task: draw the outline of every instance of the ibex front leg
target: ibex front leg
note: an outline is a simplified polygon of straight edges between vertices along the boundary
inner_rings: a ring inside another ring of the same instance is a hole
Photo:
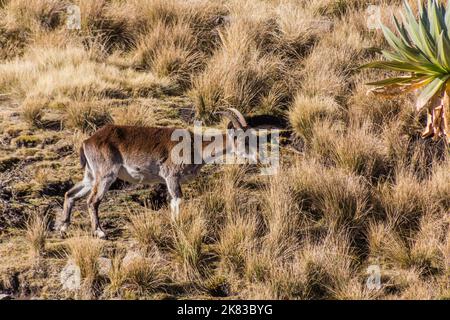
[[[180,207],[182,195],[181,187],[179,178],[175,176],[169,176],[165,178],[165,179],[168,191],[171,197],[171,199],[170,203],[172,220],[174,220],[174,221],[178,218],[180,210]]]

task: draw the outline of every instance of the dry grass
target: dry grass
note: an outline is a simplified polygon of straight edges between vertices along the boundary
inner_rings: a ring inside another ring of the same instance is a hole
[[[155,212],[151,210],[146,210],[141,212],[132,214],[130,217],[130,231],[134,238],[137,240],[144,250],[149,250],[156,246],[164,248],[167,247],[170,242],[170,238],[168,234],[168,229],[170,229],[170,224],[168,220],[169,214],[165,212]]]
[[[196,210],[194,206],[183,210],[180,221],[173,225],[173,248],[172,252],[174,260],[176,261],[180,272],[180,276],[184,277],[187,279],[196,279],[204,272],[203,263],[204,254],[202,245],[206,231],[205,228],[205,222],[200,215],[196,215]]]
[[[114,117],[115,119],[114,123],[121,125],[149,126],[154,125],[155,123],[155,111],[153,107],[147,106],[137,105],[139,104],[132,104],[134,105],[127,106],[124,110],[120,110],[116,116]]]
[[[123,286],[126,279],[126,277],[122,263],[123,256],[117,253],[111,258],[111,267],[108,273],[108,277],[109,283],[105,290],[110,297],[115,297],[120,295]]]
[[[152,74],[145,74],[129,69],[124,72],[117,67],[96,62],[89,52],[78,45],[70,45],[64,48],[49,47],[48,43],[46,47],[34,47],[28,50],[23,59],[17,59],[1,66],[0,87],[2,91],[12,94],[13,98],[19,101],[26,99],[32,100],[38,98],[53,101],[67,100],[84,101],[93,101],[108,98],[124,98],[134,96],[147,96],[151,91],[153,95],[159,95],[158,90],[170,86],[167,80],[158,81]]]
[[[40,100],[25,100],[21,106],[23,119],[32,126],[38,127],[42,126],[42,119],[44,114],[44,110],[48,104],[48,101],[44,99]]]
[[[328,227],[340,228],[345,226],[360,227],[366,218],[369,207],[368,201],[369,195],[367,182],[361,177],[341,170],[327,168],[315,163],[301,162],[292,170],[293,178],[293,191],[296,197],[300,202],[300,207],[307,213],[311,214],[312,218],[322,223]]]
[[[196,40],[189,26],[181,23],[173,26],[168,26],[162,23],[155,26],[151,33],[144,36],[138,42],[135,60],[138,67],[148,69],[158,76],[162,78],[166,77],[170,79],[180,87],[180,91],[186,89],[190,84],[192,75],[201,68],[202,62],[205,58],[202,54],[196,51]]]
[[[236,218],[237,221],[229,220],[221,232],[221,237],[219,242],[217,245],[217,253],[220,258],[220,268],[226,272],[241,273],[246,269],[247,257],[254,244],[257,228],[255,221],[250,218]]]
[[[136,258],[129,262],[124,268],[124,277],[125,279],[124,284],[127,289],[132,291],[139,295],[149,294],[162,289],[164,285],[168,283],[167,274],[161,262],[155,256],[148,258]]]
[[[318,121],[322,121],[325,119],[332,119],[339,115],[339,106],[332,98],[315,96],[311,97],[305,96],[302,94],[298,94],[295,98],[292,109],[290,110],[289,115],[290,122],[297,135],[306,141],[311,141],[313,134],[314,126]]]
[[[94,286],[99,274],[99,259],[103,249],[103,243],[99,240],[86,235],[79,235],[68,240],[69,256],[80,269],[81,276],[83,281],[82,286],[82,293],[86,295],[89,299],[95,290]]]
[[[102,106],[100,102],[78,102],[72,103],[65,108],[66,115],[65,124],[69,127],[75,129],[79,129],[83,131],[94,131],[99,128],[108,123],[113,122],[109,111],[108,106]]]
[[[48,233],[48,218],[37,213],[33,213],[29,218],[26,224],[26,230],[25,237],[29,244],[30,250],[30,256],[32,260],[37,260],[41,258],[45,250],[45,246]]]
[[[146,191],[138,188],[108,196],[101,209],[105,227],[113,229],[113,240],[103,243],[82,234],[68,240],[69,256],[81,268],[85,297],[115,298],[198,297],[222,297],[248,299],[448,299],[449,260],[450,164],[448,146],[419,139],[424,116],[414,113],[414,95],[387,100],[366,95],[367,83],[381,76],[374,70],[357,70],[358,66],[379,56],[373,48],[387,46],[380,30],[369,30],[365,11],[370,2],[361,0],[187,1],[182,0],[74,1],[82,10],[81,30],[74,32],[65,29],[65,2],[51,0],[0,0],[0,96],[2,105],[0,130],[1,186],[0,221],[12,221],[11,215],[34,206],[48,206],[62,199],[59,195],[43,196],[35,187],[57,179],[81,177],[77,152],[83,139],[105,123],[146,126],[189,126],[193,119],[188,113],[195,110],[199,118],[214,121],[213,111],[234,106],[246,115],[271,114],[287,118],[301,154],[282,149],[280,174],[270,177],[259,176],[254,166],[206,166],[198,180],[183,186],[184,199],[179,222],[171,223],[167,209],[153,210],[141,207],[127,192],[142,196]],[[40,256],[52,267],[57,259],[43,254],[47,232],[45,219],[34,215],[24,232],[34,257]],[[382,289],[374,291],[366,287],[367,267],[374,264],[381,267]],[[383,22],[392,26],[389,15],[399,9],[400,1],[370,1],[381,8]],[[102,276],[98,260],[103,253],[111,257],[111,268]],[[81,206],[74,211],[75,231],[80,227]],[[61,297],[60,289],[45,288],[57,298]],[[4,229],[13,240],[16,234],[8,228]],[[34,144],[21,143],[32,137]],[[53,121],[63,126],[46,126]]]
[[[272,7],[261,3],[241,3],[233,2],[234,5],[230,13],[230,22],[220,33],[221,46],[213,56],[206,67],[204,72],[194,79],[193,86],[190,95],[196,104],[198,114],[206,118],[210,112],[225,106],[235,107],[247,113],[260,112],[278,113],[292,98],[292,90],[298,83],[299,75],[294,72],[290,72],[295,60],[304,55],[317,38],[319,34],[327,28],[328,23],[321,23],[320,19],[315,19],[305,6],[294,7],[290,4],[281,4]]]

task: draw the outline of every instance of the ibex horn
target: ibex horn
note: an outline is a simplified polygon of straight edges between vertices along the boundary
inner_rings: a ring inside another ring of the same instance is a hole
[[[234,108],[227,108],[227,110],[231,111],[237,118],[240,123],[242,127],[243,128],[247,128],[247,123],[244,117],[241,112]]]
[[[235,114],[228,110],[224,111],[218,111],[213,113],[217,115],[219,114],[224,116],[229,119],[231,123],[232,123],[234,128],[240,129],[244,129],[244,128],[238,118]]]

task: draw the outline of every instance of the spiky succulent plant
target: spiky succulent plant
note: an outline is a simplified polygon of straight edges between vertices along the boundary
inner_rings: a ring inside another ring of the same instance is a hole
[[[428,0],[427,4],[418,1],[419,14],[417,18],[407,0],[404,0],[404,9],[401,15],[401,22],[394,16],[394,23],[397,30],[397,35],[387,27],[381,24],[381,28],[386,39],[392,50],[382,52],[386,60],[369,63],[362,67],[404,72],[409,74],[374,82],[368,84],[377,86],[370,92],[387,96],[396,95],[417,90],[419,93],[416,105],[418,111],[426,107],[428,113],[427,126],[422,136],[437,139],[444,136],[450,142],[450,97],[450,1],[445,5],[436,0]]]

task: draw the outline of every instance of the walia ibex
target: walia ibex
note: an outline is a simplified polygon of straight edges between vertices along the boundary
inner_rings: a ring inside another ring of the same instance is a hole
[[[80,149],[80,157],[81,165],[85,169],[83,180],[77,184],[65,194],[62,223],[59,230],[64,233],[70,224],[71,212],[75,201],[89,194],[87,204],[91,219],[93,232],[96,237],[102,238],[106,236],[99,222],[98,211],[99,206],[106,192],[117,178],[132,183],[142,183],[146,184],[165,183],[171,198],[170,205],[173,219],[178,215],[180,203],[182,197],[181,184],[198,173],[204,162],[196,163],[192,162],[184,163],[174,162],[171,156],[174,148],[179,142],[173,139],[173,135],[176,130],[183,130],[193,137],[194,132],[176,128],[125,126],[112,125],[106,125],[97,131],[89,138],[84,141]],[[227,117],[234,129],[246,130],[248,126],[245,119],[240,112],[232,108],[219,113]],[[217,151],[222,153],[235,150],[236,138],[223,132],[223,149]],[[191,148],[193,154],[200,153],[197,146]],[[206,147],[212,141],[202,141],[202,147]]]

